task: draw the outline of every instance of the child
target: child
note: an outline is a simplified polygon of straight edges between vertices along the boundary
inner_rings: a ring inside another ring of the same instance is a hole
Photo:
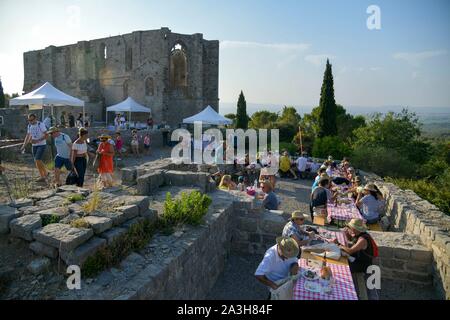
[[[120,132],[116,132],[116,138],[115,143],[116,151],[119,156],[119,157],[116,159],[120,161],[122,157],[123,147],[123,141],[121,137],[121,133]]]
[[[144,147],[146,151],[146,155],[149,155],[150,153],[150,137],[149,133],[147,133],[144,138]]]

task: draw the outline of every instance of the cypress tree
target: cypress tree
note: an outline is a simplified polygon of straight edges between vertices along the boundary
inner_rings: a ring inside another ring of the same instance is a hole
[[[6,107],[5,102],[5,97],[2,85],[1,78],[0,79],[0,108],[4,108]]]
[[[241,92],[238,101],[237,105],[236,124],[236,129],[244,129],[244,130],[248,129],[248,116],[246,110],[246,102],[245,97],[242,91]]]
[[[337,112],[337,108],[334,95],[334,85],[332,71],[332,66],[327,58],[326,70],[325,69],[321,93],[319,108],[320,108],[319,121],[319,137],[332,136],[337,136],[337,126],[336,122]]]

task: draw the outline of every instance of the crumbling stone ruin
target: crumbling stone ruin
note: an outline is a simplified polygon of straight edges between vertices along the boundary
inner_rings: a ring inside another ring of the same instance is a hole
[[[151,107],[154,120],[158,123],[165,121],[170,125],[178,125],[183,119],[200,111],[207,105],[211,105],[214,109],[218,110],[219,41],[205,40],[202,34],[185,35],[171,32],[167,27],[159,30],[137,31],[122,35],[88,41],[81,41],[76,44],[57,47],[52,45],[44,49],[24,53],[24,91],[28,92],[48,81],[61,90],[88,103],[86,111],[93,113],[96,120],[105,120],[105,107],[119,102],[130,96],[143,105]]]

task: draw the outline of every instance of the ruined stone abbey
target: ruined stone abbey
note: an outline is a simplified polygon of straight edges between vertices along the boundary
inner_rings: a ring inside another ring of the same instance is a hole
[[[177,125],[185,118],[199,112],[208,104],[218,111],[219,40],[209,41],[204,39],[202,34],[185,35],[173,33],[167,27],[159,30],[137,31],[123,35],[88,41],[81,41],[75,44],[58,47],[50,46],[42,50],[24,52],[24,91],[29,92],[48,81],[61,90],[86,102],[86,111],[92,113],[96,120],[104,120],[106,107],[120,102],[129,96],[142,104],[151,108],[153,117],[156,123],[165,122],[170,125]]]

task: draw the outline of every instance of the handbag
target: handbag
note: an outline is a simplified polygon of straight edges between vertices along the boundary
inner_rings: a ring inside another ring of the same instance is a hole
[[[66,185],[73,185],[77,184],[78,180],[78,176],[75,172],[74,170],[71,170],[69,174],[67,175],[66,180]]]

